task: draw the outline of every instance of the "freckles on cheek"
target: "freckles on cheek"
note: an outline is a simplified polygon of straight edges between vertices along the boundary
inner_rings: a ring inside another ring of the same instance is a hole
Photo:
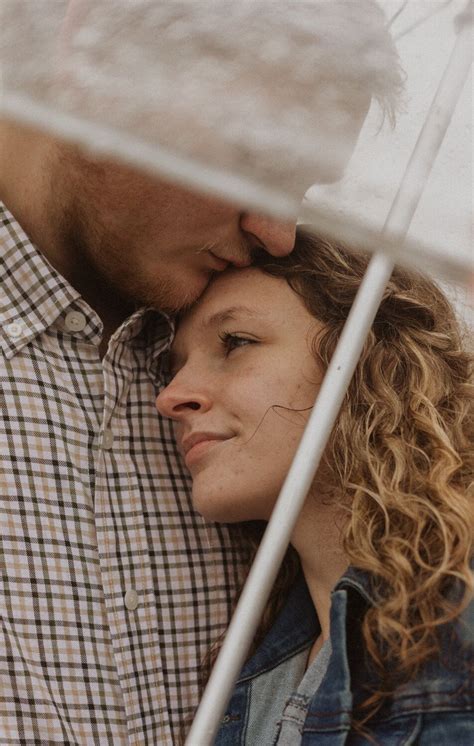
[[[294,385],[290,401],[289,406],[300,410],[313,407],[321,384],[316,384],[309,378],[298,382]]]
[[[247,371],[242,387],[243,395],[241,400],[247,404],[247,409],[249,416],[252,415],[255,422],[259,422],[274,406],[288,406],[290,393],[290,387],[294,392],[294,389],[289,382],[288,375],[279,375],[277,371],[278,365],[278,361],[272,366],[261,367],[255,366]]]

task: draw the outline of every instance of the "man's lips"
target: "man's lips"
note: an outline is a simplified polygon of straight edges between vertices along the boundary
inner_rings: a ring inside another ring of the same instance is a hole
[[[217,255],[212,252],[209,252],[210,256],[211,256],[214,267],[217,271],[221,271],[225,270],[228,266],[229,264],[229,260],[223,258]]]
[[[193,433],[183,439],[181,444],[185,457],[185,461],[188,467],[211,447],[220,442],[230,439],[233,435],[205,432],[198,433]]]
[[[237,268],[242,268],[247,267],[251,265],[251,258],[235,258],[231,256],[227,257],[220,256],[211,251],[209,252],[215,261],[218,270],[222,270],[226,269],[229,264],[233,265]]]

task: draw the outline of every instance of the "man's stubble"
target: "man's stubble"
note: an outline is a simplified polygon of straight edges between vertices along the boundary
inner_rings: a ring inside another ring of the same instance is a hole
[[[69,147],[62,147],[50,169],[51,178],[46,211],[53,225],[59,246],[59,252],[64,258],[63,266],[58,268],[91,306],[101,315],[101,311],[125,318],[134,308],[145,306],[172,313],[190,306],[196,297],[195,289],[188,290],[176,275],[172,277],[159,271],[159,257],[156,262],[157,272],[147,273],[140,261],[141,249],[150,237],[140,239],[141,222],[132,215],[128,221],[121,220],[116,227],[113,211],[126,212],[126,205],[114,205],[103,213],[104,166],[86,159]],[[158,258],[159,248],[157,243],[156,252]]]

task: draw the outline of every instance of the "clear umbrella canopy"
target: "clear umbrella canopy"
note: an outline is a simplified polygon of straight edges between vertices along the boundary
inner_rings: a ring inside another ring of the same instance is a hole
[[[2,81],[0,108],[8,116],[48,129],[95,150],[114,155],[159,174],[221,195],[248,207],[291,217],[298,212],[302,196],[313,183],[305,201],[306,219],[317,220],[322,208],[325,229],[340,222],[378,231],[385,218],[453,44],[458,14],[465,9],[465,0],[381,0],[385,19],[370,0],[299,0],[291,2],[268,0],[169,0],[165,2],[118,0],[2,0],[0,11],[0,58]],[[414,259],[413,241],[453,260],[449,267],[433,257],[434,269],[457,275],[468,252],[471,178],[469,89],[467,85],[419,210],[405,255]],[[355,142],[353,121],[364,114],[369,89],[374,101],[345,179],[339,180]],[[395,39],[405,85],[399,97],[400,72],[388,33]],[[390,125],[394,98],[399,111],[395,128]],[[336,179],[336,185],[320,186]]]
[[[394,256],[462,281],[470,275],[471,157],[470,84],[465,82],[470,68],[469,16],[464,0],[382,0],[385,20],[370,0],[214,0],[153,2],[149,0],[71,0],[2,0],[0,55],[3,84],[0,108],[8,117],[49,130],[107,156],[113,155],[152,172],[229,199],[245,207],[287,217],[297,215],[303,193],[307,192],[300,214],[317,228],[350,238],[377,251],[388,241]],[[302,505],[393,266],[391,258],[378,252],[370,265],[326,375],[293,464],[279,498],[189,738],[188,744],[210,744]],[[400,86],[399,66],[386,29],[396,41],[405,83],[396,127],[391,126],[392,101]],[[367,88],[375,100],[356,147],[357,121],[361,124],[368,104]],[[339,177],[355,146],[355,152],[344,179]]]

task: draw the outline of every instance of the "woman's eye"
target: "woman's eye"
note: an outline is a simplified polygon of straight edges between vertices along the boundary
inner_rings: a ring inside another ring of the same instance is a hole
[[[222,342],[226,355],[238,348],[246,346],[257,342],[257,340],[246,337],[236,334],[225,332],[219,335]]]

